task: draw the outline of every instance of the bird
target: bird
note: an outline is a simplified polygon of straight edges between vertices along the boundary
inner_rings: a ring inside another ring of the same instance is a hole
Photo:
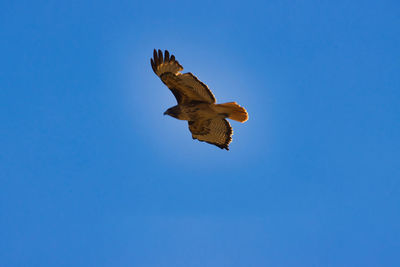
[[[153,56],[150,61],[154,72],[171,91],[177,100],[177,105],[166,110],[164,114],[180,120],[188,121],[188,126],[193,138],[216,146],[222,149],[229,150],[229,144],[231,143],[233,131],[231,126],[227,119],[231,119],[242,123],[248,120],[248,114],[246,110],[235,102],[231,102],[220,104],[216,104],[216,98],[206,84],[202,82],[190,72],[182,73],[183,68],[175,58],[168,50],[163,51],[154,49]]]

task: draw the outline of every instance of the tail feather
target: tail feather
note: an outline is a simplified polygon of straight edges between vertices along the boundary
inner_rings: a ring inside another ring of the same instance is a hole
[[[235,102],[227,102],[229,103],[217,104],[216,105],[216,109],[218,113],[220,113],[227,114],[228,118],[234,120],[238,121],[243,123],[244,122],[248,120],[248,114],[246,110]]]

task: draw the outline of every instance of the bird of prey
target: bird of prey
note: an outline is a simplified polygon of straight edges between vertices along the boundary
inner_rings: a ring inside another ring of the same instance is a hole
[[[229,150],[229,145],[232,140],[232,129],[226,118],[241,122],[247,121],[248,115],[246,110],[235,102],[231,102],[220,104],[216,104],[216,100],[213,94],[207,86],[191,73],[180,73],[183,69],[176,59],[174,55],[170,55],[166,49],[163,56],[162,50],[155,51],[151,60],[151,65],[154,72],[161,80],[173,93],[177,101],[177,105],[172,107],[165,111],[164,115],[168,115],[180,120],[184,120],[188,121],[189,129],[192,134],[192,138],[218,146],[219,148]]]

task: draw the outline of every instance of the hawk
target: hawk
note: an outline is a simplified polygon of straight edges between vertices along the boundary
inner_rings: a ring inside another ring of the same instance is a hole
[[[151,65],[154,72],[171,91],[177,100],[177,105],[172,107],[165,111],[164,115],[168,115],[177,119],[188,121],[189,129],[192,134],[192,138],[218,146],[219,148],[229,150],[229,145],[232,140],[232,129],[229,123],[226,119],[228,118],[236,121],[243,122],[247,121],[248,115],[246,110],[235,102],[231,102],[220,104],[216,104],[216,99],[206,84],[202,82],[190,72],[182,74],[183,68],[176,59],[174,55],[170,55],[166,49],[163,56],[162,50],[154,51],[151,61]]]

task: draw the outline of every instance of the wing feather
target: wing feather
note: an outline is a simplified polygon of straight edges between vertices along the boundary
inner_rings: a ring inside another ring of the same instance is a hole
[[[156,72],[155,64],[153,60],[153,58],[151,58],[151,66],[154,72]]]
[[[163,55],[161,50],[159,48],[158,53],[158,60],[159,64],[162,64],[163,62]]]
[[[169,54],[168,50],[165,50],[165,54],[164,57],[165,55],[164,62],[169,62]]]
[[[158,59],[157,52],[154,48],[153,54],[153,58],[154,58],[155,65],[158,65],[159,64]]]
[[[151,65],[153,70],[161,79],[173,93],[177,100],[178,104],[194,102],[198,102],[215,103],[216,101],[214,96],[209,88],[195,76],[191,73],[187,73],[183,74],[179,72],[184,68],[175,60],[175,56],[170,54],[166,49],[163,56],[163,54],[161,50],[156,51],[154,48],[153,55],[153,59],[151,59]]]
[[[189,130],[191,131],[193,139],[197,139],[200,141],[202,141],[218,146],[219,148],[229,150],[229,145],[232,140],[232,135],[233,133],[232,128],[227,120],[223,118],[215,117],[215,118],[193,121],[189,122]]]
[[[179,76],[180,79],[182,84],[189,88],[202,98],[204,99],[202,100],[208,103],[215,103],[216,101],[215,97],[207,85],[200,81],[196,76],[189,72]]]

